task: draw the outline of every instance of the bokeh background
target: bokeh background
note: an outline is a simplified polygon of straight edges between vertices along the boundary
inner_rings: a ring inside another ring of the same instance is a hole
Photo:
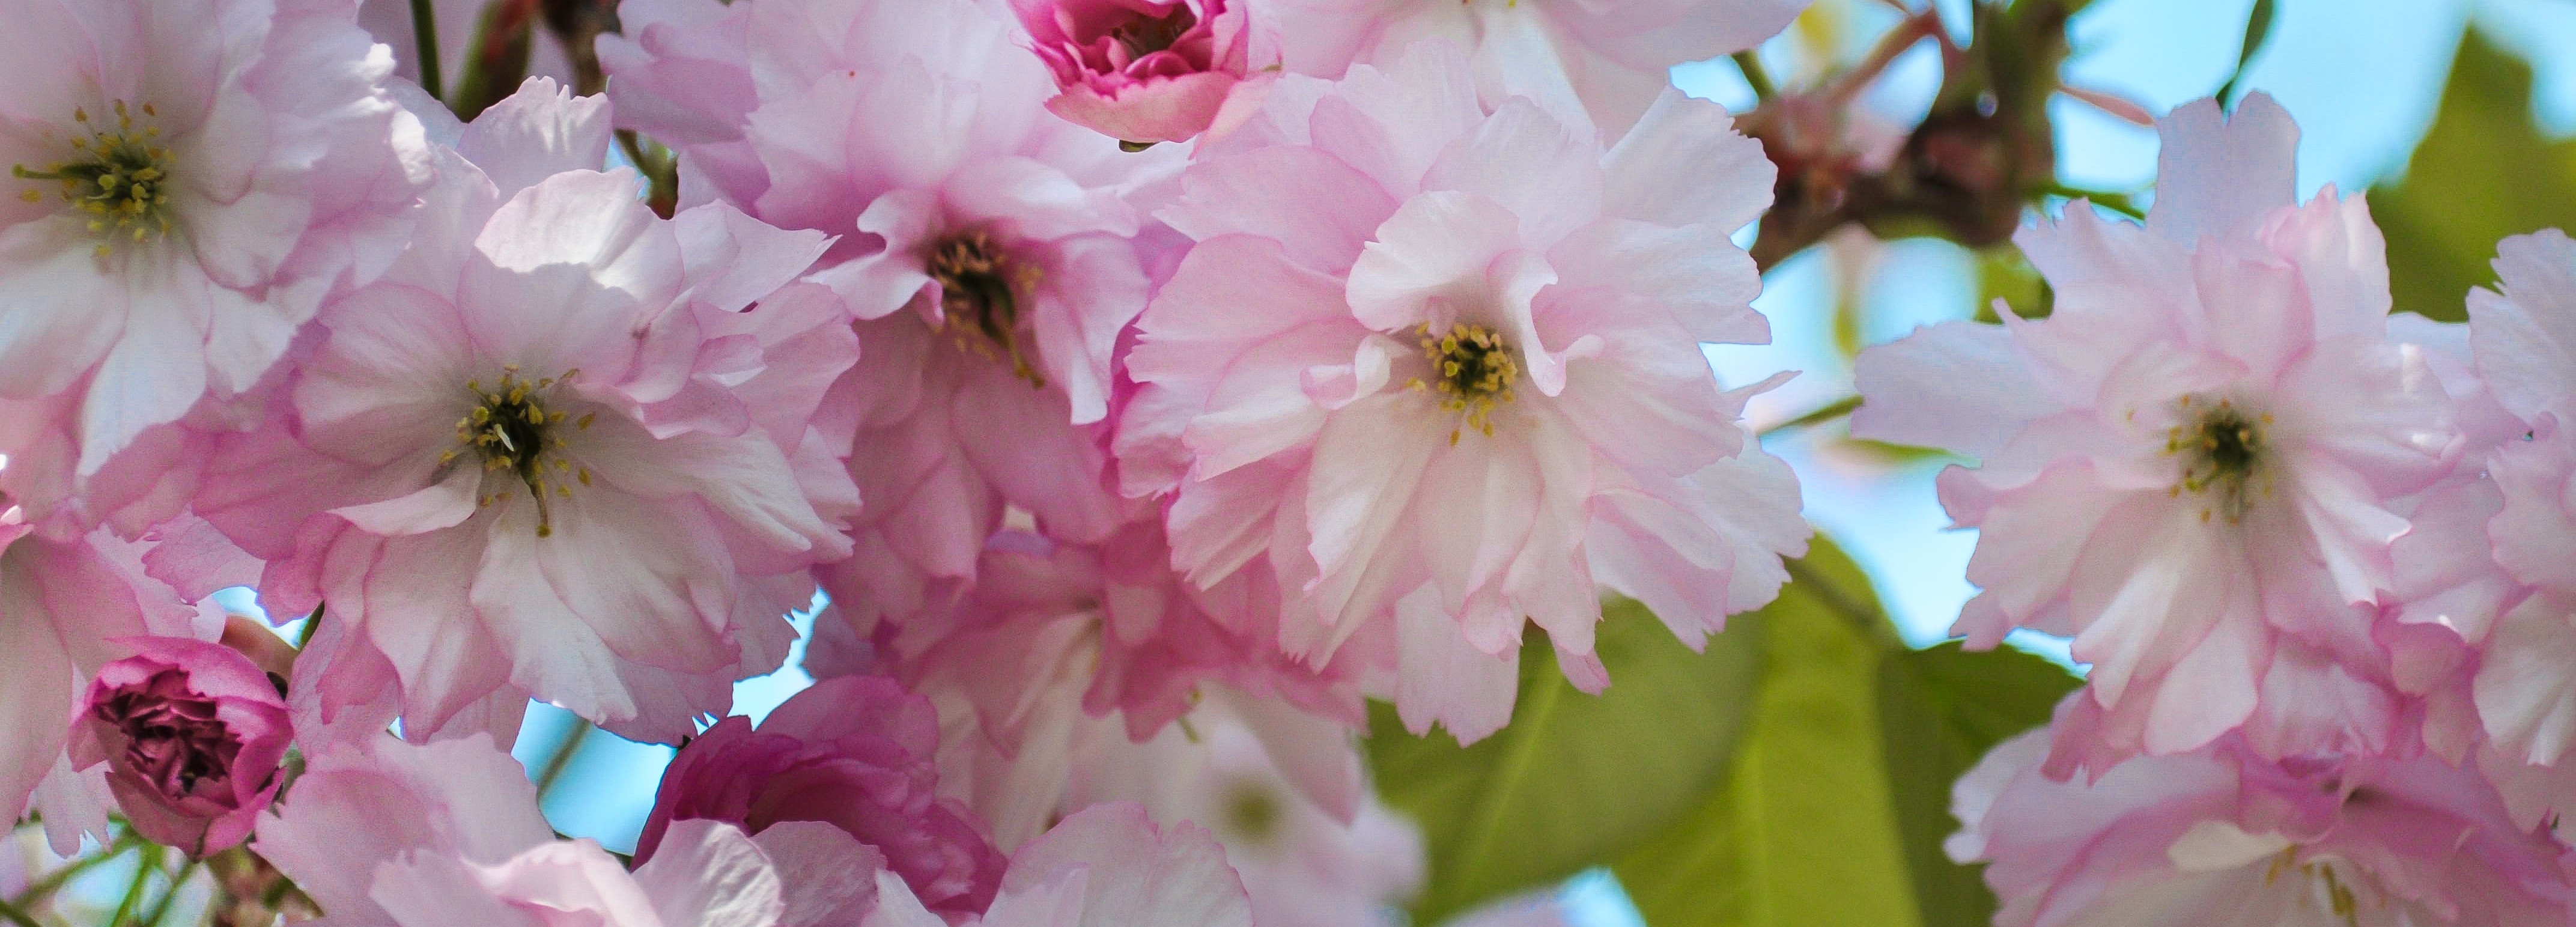
[[[2484,267],[2497,237],[2576,220],[2576,0],[2279,0],[2272,33],[2241,84],[2274,95],[2300,122],[2304,136],[2299,159],[2301,191],[2366,191],[2391,243],[2399,309],[2457,319],[2466,286],[2491,281]],[[1757,399],[1748,413],[1760,429],[1850,397],[1852,354],[1928,323],[1971,316],[1994,295],[2028,283],[2028,270],[2008,247],[1979,253],[1933,239],[1878,242],[1856,231],[1785,261],[1769,272],[1759,308],[1772,320],[1774,344],[1707,347],[1710,361],[1729,388],[1795,370],[1797,377]],[[1950,530],[1931,486],[1945,459],[1851,441],[1837,423],[1773,431],[1764,444],[1790,462],[1803,482],[1807,517],[1867,570],[1910,644],[1937,643],[1973,589],[1962,579],[1975,534]],[[2073,21],[2067,83],[2127,99],[2154,114],[2211,94],[2236,70],[2252,0],[2096,0]],[[670,748],[630,743],[582,724],[560,709],[535,705],[516,753],[544,787],[543,809],[559,831],[631,851]],[[2058,179],[2065,187],[2150,197],[2158,145],[2154,132],[2062,95],[2054,104]],[[1820,0],[1796,25],[1756,52],[1771,77],[1790,89],[1863,55],[1902,14],[1887,0]],[[1941,74],[1928,41],[1897,61],[1861,99],[1869,115],[1901,131],[1928,109]],[[1574,927],[1643,927],[1611,874],[1597,869],[1568,881],[1554,898]],[[1756,96],[1736,64],[1724,59],[1676,67],[1677,86],[1741,112]],[[757,718],[807,684],[800,646],[784,670],[737,685],[737,711]],[[2065,642],[2025,633],[2013,644],[2067,662]],[[1969,0],[1934,0],[1954,33],[1963,33]],[[121,887],[125,874],[104,868],[84,878]]]

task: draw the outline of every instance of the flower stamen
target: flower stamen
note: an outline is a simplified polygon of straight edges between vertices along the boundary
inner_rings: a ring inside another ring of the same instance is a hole
[[[1510,403],[1520,370],[1513,348],[1497,333],[1482,325],[1456,323],[1444,334],[1435,337],[1427,325],[1420,327],[1419,343],[1435,374],[1430,386],[1441,394],[1441,410],[1462,413],[1461,426],[1453,429],[1449,442],[1455,446],[1464,430],[1473,429],[1489,437],[1494,433],[1490,416],[1497,403]],[[1413,384],[1419,388],[1424,382],[1417,379]]]
[[[479,380],[468,381],[466,388],[476,396],[477,406],[457,423],[457,441],[480,458],[484,472],[510,472],[529,489],[538,511],[537,537],[551,536],[548,489],[563,499],[572,496],[564,474],[573,472],[575,481],[586,486],[591,482],[590,471],[559,457],[549,458],[547,451],[564,449],[566,442],[556,428],[565,423],[568,413],[546,409],[544,394],[575,377],[579,371],[568,371],[558,377],[530,381],[519,379],[516,366],[505,367],[497,387],[487,391]],[[584,414],[573,426],[576,431],[590,427],[596,414]],[[439,464],[450,465],[462,455],[460,450],[442,453]],[[505,496],[498,492],[479,498],[480,505],[493,505]]]
[[[86,227],[102,239],[95,251],[104,257],[113,242],[124,240],[139,243],[169,236],[172,226],[169,207],[172,153],[159,143],[159,128],[146,125],[137,130],[133,111],[122,100],[115,103],[115,128],[96,127],[85,110],[75,109],[75,120],[90,134],[70,140],[74,156],[36,171],[23,164],[13,165],[10,173],[19,179],[57,181],[59,198],[88,217]],[[41,202],[43,194],[32,187],[19,193],[24,201]],[[147,103],[139,111],[148,120],[158,113]]]
[[[992,358],[996,349],[1010,361],[1014,375],[1042,389],[1047,381],[1019,346],[1019,295],[1034,288],[1039,273],[1035,267],[1016,266],[985,232],[973,231],[943,239],[931,249],[926,272],[940,284],[942,316],[955,329],[961,346],[981,356]]]
[[[2178,496],[2187,491],[2195,494],[2214,493],[2217,501],[2200,512],[2203,522],[2220,513],[2231,523],[2240,522],[2256,497],[2270,494],[2271,482],[2266,462],[2265,429],[2273,423],[2269,414],[2250,414],[2223,398],[2212,403],[2204,397],[2187,395],[2177,400],[2179,424],[2168,429],[2164,453],[2182,459],[2180,478],[2168,494]]]

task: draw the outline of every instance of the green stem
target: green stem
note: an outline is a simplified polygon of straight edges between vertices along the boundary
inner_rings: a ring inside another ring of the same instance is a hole
[[[129,830],[97,854],[73,860],[26,887],[10,903],[21,908],[29,908],[39,905],[62,886],[84,871],[123,855],[126,851],[142,845],[142,839]]]
[[[1733,54],[1732,59],[1737,65],[1759,101],[1767,102],[1776,95],[1776,86],[1752,49]]]
[[[153,874],[159,869],[160,855],[158,846],[146,846],[139,855],[136,874],[107,924],[111,927],[124,927],[130,920],[140,902]]]
[[[2052,183],[2041,189],[2043,194],[2063,197],[2069,199],[2083,199],[2135,219],[2144,220],[2145,212],[2137,207],[2129,194],[2072,187],[2062,184]]]
[[[578,752],[585,737],[594,727],[588,719],[577,719],[573,727],[549,757],[541,771],[537,783],[538,794],[542,799],[565,771],[574,755]]]
[[[1848,415],[1861,405],[1862,399],[1858,396],[1846,396],[1793,418],[1780,422],[1760,431],[1756,437],[1764,437],[1777,432],[1810,426]]]
[[[0,901],[0,920],[5,920],[17,927],[44,927],[38,921],[12,903],[5,901]]]
[[[172,909],[174,903],[184,886],[201,864],[198,860],[191,859],[173,876],[167,890],[154,906],[151,912],[142,922],[153,927],[160,927]]]
[[[420,84],[433,99],[444,101],[440,70],[439,45],[436,30],[433,0],[411,0],[410,7],[415,33],[415,43],[419,64]]]

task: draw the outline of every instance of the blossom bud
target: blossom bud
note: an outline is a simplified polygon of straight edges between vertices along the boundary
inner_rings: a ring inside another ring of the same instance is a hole
[[[843,677],[822,681],[778,706],[755,730],[746,717],[728,717],[683,747],[666,771],[636,849],[637,864],[651,860],[675,821],[702,819],[734,824],[754,836],[782,822],[807,821],[833,825],[883,856],[883,868],[901,877],[930,912],[961,915],[981,913],[994,899],[1006,861],[983,834],[971,811],[936,794],[937,716],[930,702],[881,677]]]
[[[109,763],[108,783],[131,826],[146,838],[202,856],[241,843],[283,782],[278,769],[291,739],[291,725],[283,697],[267,674],[241,653],[218,644],[173,637],[130,638],[137,655],[105,665],[91,683],[77,713],[71,745],[72,757],[79,769]]]
[[[1201,133],[1213,123],[1228,95],[1248,74],[1248,16],[1240,0],[1012,0],[1014,8],[1061,90],[1046,107],[1062,118],[1137,146],[1164,141],[1183,141]]]

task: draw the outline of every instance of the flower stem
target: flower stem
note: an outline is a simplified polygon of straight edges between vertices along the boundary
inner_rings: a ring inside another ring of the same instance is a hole
[[[8,901],[0,900],[0,920],[4,920],[17,927],[41,927],[43,926],[24,911]]]
[[[577,719],[570,731],[549,757],[541,771],[537,783],[538,793],[541,800],[565,771],[574,755],[578,752],[586,736],[594,726],[588,719]]]
[[[129,830],[98,853],[69,861],[63,866],[30,884],[9,903],[21,909],[37,907],[54,892],[82,872],[120,856],[126,851],[142,844],[142,839]]]
[[[153,875],[160,867],[161,858],[160,847],[156,845],[146,845],[138,855],[136,873],[126,890],[113,915],[106,923],[111,927],[123,927],[130,922]]]
[[[441,82],[438,40],[436,33],[434,9],[432,0],[410,0],[411,15],[414,28],[416,53],[418,57],[420,82],[425,91],[434,99],[444,100]]]
[[[149,915],[142,919],[141,923],[155,927],[162,925],[172,909],[175,901],[186,883],[193,875],[200,864],[199,860],[191,859],[185,863],[171,879],[170,885],[152,909]]]
[[[1751,49],[1733,54],[1732,59],[1738,66],[1744,78],[1755,94],[1758,101],[1768,102],[1776,95],[1776,86],[1754,52]]]

